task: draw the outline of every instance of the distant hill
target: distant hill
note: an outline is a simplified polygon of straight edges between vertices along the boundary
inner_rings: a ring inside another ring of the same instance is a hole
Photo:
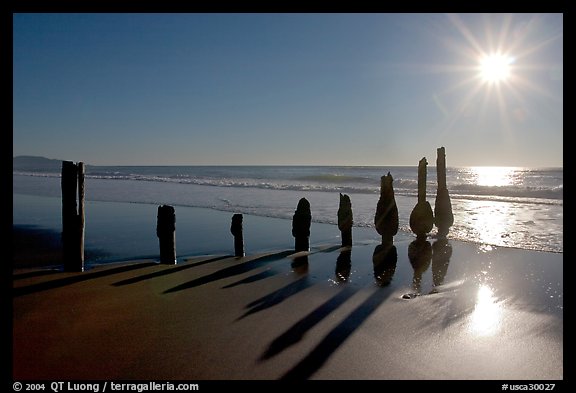
[[[60,172],[62,165],[62,160],[52,159],[36,156],[18,156],[13,158],[13,171],[40,172]]]

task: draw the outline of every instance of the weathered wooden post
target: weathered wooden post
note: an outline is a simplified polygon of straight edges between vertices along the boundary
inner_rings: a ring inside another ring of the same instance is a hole
[[[160,262],[164,264],[176,264],[175,235],[175,211],[174,207],[167,205],[163,205],[158,207],[156,232],[159,239],[160,251]]]
[[[409,219],[409,223],[412,230],[417,236],[417,238],[421,238],[425,239],[428,232],[430,232],[433,226],[434,219],[432,209],[430,205],[426,200],[426,185],[427,171],[426,166],[428,164],[425,157],[419,161],[418,174],[418,201],[411,214]]]
[[[309,241],[311,221],[311,215],[310,204],[306,198],[301,198],[298,203],[297,208],[293,216],[292,227],[292,234],[295,238],[295,251],[309,251]]]
[[[70,161],[63,161],[62,168],[61,186],[62,194],[62,241],[63,251],[62,251],[64,270],[72,272],[82,272],[84,269],[84,229],[85,225],[84,192],[84,165],[81,161],[77,164]],[[78,196],[78,206],[77,203],[77,194]]]
[[[399,226],[398,210],[395,199],[393,185],[393,179],[389,171],[386,176],[381,177],[380,197],[378,202],[374,220],[376,230],[382,237],[382,243],[389,243],[397,233]]]
[[[234,237],[234,241],[235,255],[237,257],[245,257],[243,238],[243,214],[234,214],[232,218],[230,231]]]
[[[85,166],[83,162],[79,162],[77,166],[78,166],[78,202],[79,200],[78,209],[78,220],[77,224],[78,228],[78,246],[79,248],[78,253],[78,257],[81,262],[78,263],[82,265],[82,272],[84,269],[84,252],[85,230]]]
[[[434,210],[434,220],[435,224],[438,229],[438,238],[446,238],[450,227],[453,225],[454,219],[451,203],[446,182],[446,171],[445,148],[441,147],[437,149],[437,159],[436,163],[437,169],[437,179],[438,185]]]
[[[351,201],[348,195],[340,193],[339,209],[337,214],[338,218],[338,226],[341,233],[342,243],[342,247],[352,247],[352,235],[353,217]]]

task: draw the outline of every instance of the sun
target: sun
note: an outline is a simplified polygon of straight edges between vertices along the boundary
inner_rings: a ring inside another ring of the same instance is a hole
[[[511,70],[511,65],[514,59],[512,57],[499,53],[493,53],[495,54],[484,55],[480,60],[479,67],[479,76],[484,82],[493,84],[506,81],[510,78]]]

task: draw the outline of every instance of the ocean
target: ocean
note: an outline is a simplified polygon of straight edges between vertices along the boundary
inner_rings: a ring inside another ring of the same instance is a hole
[[[412,236],[409,224],[409,216],[417,201],[417,166],[348,167],[324,166],[86,166],[86,197],[88,201],[111,201],[153,205],[166,204],[183,207],[197,207],[226,212],[268,217],[290,221],[299,199],[305,197],[310,201],[313,222],[336,226],[340,192],[351,197],[355,227],[374,228],[374,215],[379,196],[380,177],[390,172],[394,180],[393,184],[400,217],[400,236]],[[454,224],[450,229],[449,238],[478,244],[563,253],[563,168],[470,167],[462,168],[447,167],[447,185],[453,207]],[[13,173],[13,187],[15,207],[20,194],[56,198],[60,197],[59,172],[38,170],[26,171],[15,169]],[[433,208],[437,188],[436,167],[428,165],[427,198]],[[26,215],[20,207],[14,210],[14,223],[26,224]],[[435,236],[436,227],[429,236]]]

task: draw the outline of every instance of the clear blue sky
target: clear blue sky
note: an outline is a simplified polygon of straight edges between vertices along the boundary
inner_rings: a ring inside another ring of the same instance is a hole
[[[472,14],[456,15],[434,14],[14,14],[13,55],[13,154],[82,161],[95,165],[216,165],[220,164],[371,165],[415,165],[425,155],[433,165],[437,147],[446,146],[448,166],[563,166],[563,14]],[[509,77],[498,83],[488,83],[479,77],[480,57],[500,50],[509,60]]]

